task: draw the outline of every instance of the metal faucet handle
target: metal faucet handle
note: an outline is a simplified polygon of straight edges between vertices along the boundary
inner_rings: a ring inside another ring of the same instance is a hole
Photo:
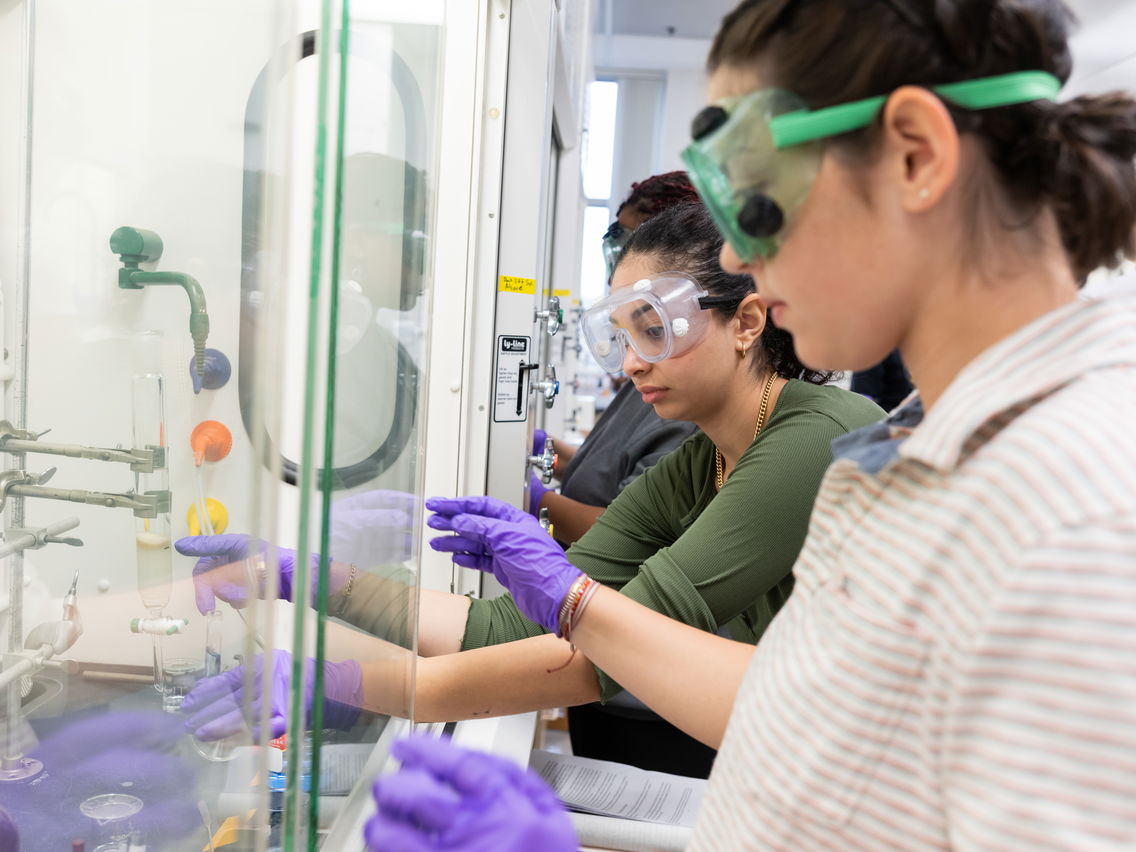
[[[533,389],[540,392],[543,395],[546,408],[552,408],[560,389],[560,383],[557,377],[555,365],[549,364],[546,369],[545,378],[538,382],[533,383]]]
[[[553,438],[546,438],[543,453],[539,455],[533,455],[528,458],[528,464],[538,472],[543,484],[550,484],[553,478],[557,459]]]
[[[551,336],[557,334],[564,324],[564,313],[558,296],[552,296],[549,299],[545,310],[537,311],[534,312],[534,321],[544,322],[547,333]]]

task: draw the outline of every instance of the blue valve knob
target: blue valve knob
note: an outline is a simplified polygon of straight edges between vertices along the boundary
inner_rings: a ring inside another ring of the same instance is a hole
[[[204,352],[204,368],[203,375],[199,375],[196,366],[196,359],[191,359],[189,367],[195,395],[200,392],[202,388],[213,390],[221,388],[230,380],[232,373],[231,363],[225,354],[219,350],[207,347]]]

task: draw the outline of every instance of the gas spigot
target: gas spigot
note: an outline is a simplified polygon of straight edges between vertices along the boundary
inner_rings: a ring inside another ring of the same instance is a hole
[[[546,438],[542,454],[529,456],[527,460],[528,465],[535,469],[539,474],[542,482],[546,485],[552,482],[557,461],[557,456],[554,442],[552,438]]]
[[[190,330],[194,345],[196,367],[199,377],[204,375],[206,342],[209,330],[209,321],[203,289],[196,279],[184,273],[165,271],[146,272],[139,269],[139,263],[158,260],[162,255],[163,243],[159,235],[149,230],[124,226],[116,229],[110,237],[110,249],[122,259],[123,267],[119,270],[118,284],[121,289],[141,289],[148,285],[176,285],[184,288],[190,300]]]
[[[531,390],[538,393],[544,397],[545,408],[552,408],[560,389],[560,384],[557,378],[555,365],[550,364],[546,368],[545,379],[532,383]]]
[[[557,295],[549,298],[545,311],[534,311],[534,321],[544,323],[547,333],[551,336],[556,335],[563,325],[564,319],[564,312],[560,304],[560,299]]]

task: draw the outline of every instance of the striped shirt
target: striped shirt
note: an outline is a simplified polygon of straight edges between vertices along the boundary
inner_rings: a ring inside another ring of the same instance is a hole
[[[986,351],[963,370],[925,419],[915,398],[883,422],[836,440],[837,458],[824,478],[798,564],[795,591],[760,643],[741,686],[690,847],[699,850],[1136,849],[1136,344],[1136,300],[1076,303],[1046,315]]]

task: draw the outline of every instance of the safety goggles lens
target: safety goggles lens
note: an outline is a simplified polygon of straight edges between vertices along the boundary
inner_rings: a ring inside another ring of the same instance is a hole
[[[681,154],[691,180],[725,238],[742,261],[747,263],[758,257],[773,257],[807,195],[819,166],[821,150],[819,143],[778,149],[770,132],[770,121],[777,116],[804,109],[803,101],[785,90],[770,89],[758,91],[708,107],[697,116],[691,129],[696,140]]]
[[[707,295],[696,283],[686,277],[668,276],[638,282],[615,292],[583,313],[584,336],[596,361],[608,372],[617,372],[622,368],[627,346],[631,347],[641,359],[652,363],[684,353],[702,338],[710,317],[699,303]]]

